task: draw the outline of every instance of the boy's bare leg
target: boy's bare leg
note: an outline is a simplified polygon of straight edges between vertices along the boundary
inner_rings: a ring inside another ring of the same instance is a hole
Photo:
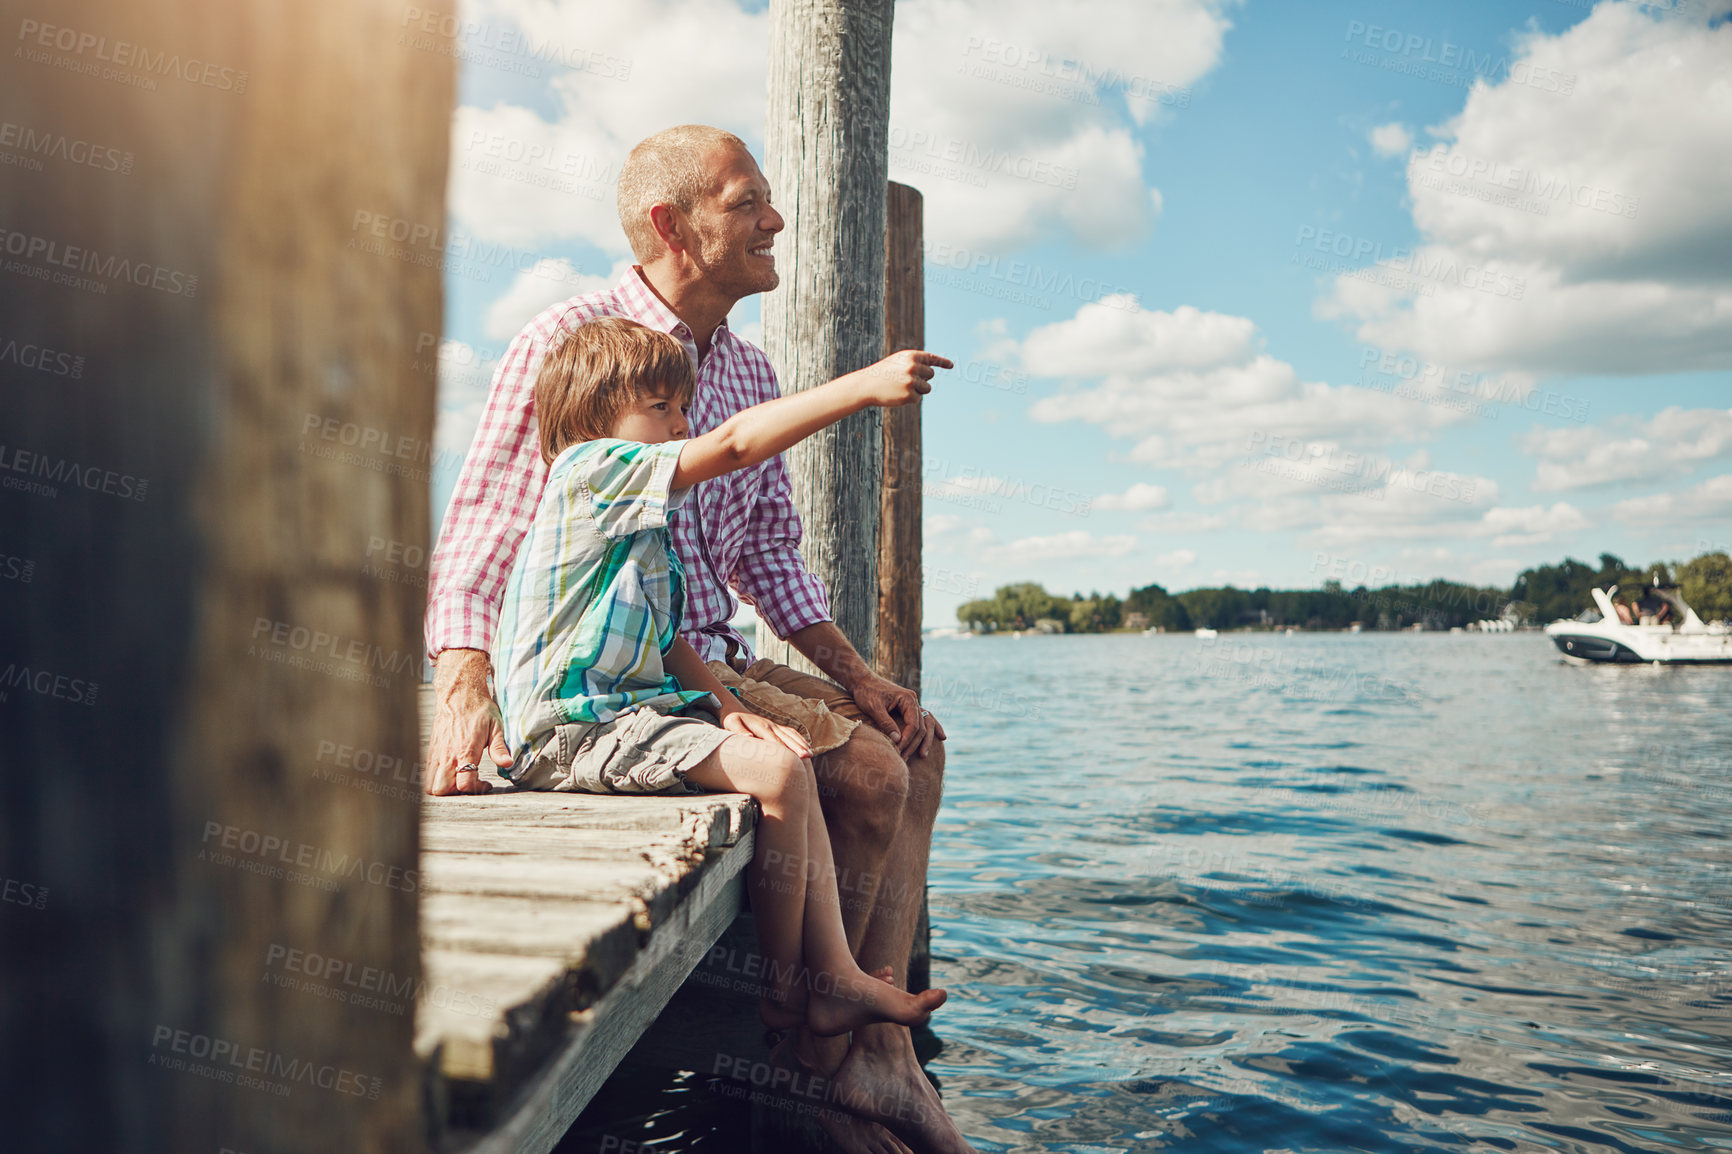
[[[751,876],[751,893],[770,984],[759,1011],[770,1026],[785,1029],[803,1022],[820,1035],[843,1034],[859,1026],[890,1020],[909,1025],[922,1023],[944,999],[943,991],[926,991],[917,997],[861,971],[849,951],[841,923],[834,868],[810,766],[779,745],[735,735],[686,774],[686,780],[705,788],[745,792],[757,798],[763,813]]]
[[[685,774],[687,782],[718,792],[744,792],[758,800],[760,811],[753,864],[749,867],[749,891],[770,987],[759,1008],[768,1025],[788,1029],[804,1018],[803,949],[806,872],[804,868],[810,811],[817,810],[807,771],[793,753],[775,744],[735,734]]]
[[[894,978],[894,969],[886,965],[875,974],[866,973],[856,962],[844,932],[830,843],[821,806],[810,806],[806,853],[811,864],[806,894],[805,950],[812,983],[807,998],[807,1028],[819,1036],[840,1035],[888,1020],[906,1026],[920,1024],[945,1001],[944,990],[928,990],[913,996],[885,977]],[[810,795],[816,796],[817,786],[807,766]]]

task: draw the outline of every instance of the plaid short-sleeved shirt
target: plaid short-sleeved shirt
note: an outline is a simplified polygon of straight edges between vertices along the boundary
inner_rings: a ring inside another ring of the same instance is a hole
[[[546,486],[507,583],[492,659],[508,743],[519,767],[565,722],[605,722],[646,704],[676,710],[708,694],[684,690],[663,667],[662,656],[677,636],[684,597],[684,569],[669,543],[669,519],[691,490],[670,488],[682,441],[652,445],[604,438],[568,447],[550,466]]]
[[[425,637],[430,657],[447,648],[487,649],[492,639],[505,581],[546,479],[533,414],[533,387],[543,355],[561,333],[598,316],[625,316],[677,338],[697,365],[696,387],[688,419],[693,438],[708,432],[739,411],[781,395],[774,371],[763,351],[732,332],[725,320],[714,332],[708,353],[700,361],[691,331],[656,294],[636,267],[627,270],[614,287],[551,305],[523,327],[500,361],[481,420],[449,503],[431,562]],[[832,619],[825,587],[805,566],[799,552],[802,530],[784,461],[779,457],[699,484],[671,533],[688,575],[682,632],[705,661],[723,659],[730,639],[750,657],[752,651],[729,623],[744,598],[771,631],[783,638],[813,623]]]

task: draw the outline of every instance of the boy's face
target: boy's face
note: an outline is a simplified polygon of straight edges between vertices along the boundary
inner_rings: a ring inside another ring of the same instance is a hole
[[[687,415],[690,407],[689,399],[683,400],[675,395],[660,397],[646,391],[640,391],[615,420],[611,435],[618,439],[650,444],[686,439],[690,434]]]

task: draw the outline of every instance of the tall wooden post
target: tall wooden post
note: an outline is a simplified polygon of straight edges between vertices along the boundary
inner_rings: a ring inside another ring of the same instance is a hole
[[[874,665],[879,674],[919,694],[921,669],[922,579],[922,474],[921,403],[917,403],[883,411],[883,482],[880,505],[877,626]],[[924,321],[922,196],[915,188],[893,182],[888,185],[885,353],[925,347]]]
[[[922,404],[918,402],[883,411],[883,482],[880,507],[879,589],[874,667],[879,674],[920,694],[921,686],[923,598],[922,525]],[[917,189],[893,182],[887,188],[886,355],[903,349],[925,349],[924,316],[923,200]],[[908,967],[908,989],[918,991],[930,987],[930,918],[924,894]]]
[[[884,272],[892,0],[772,0],[765,172],[789,225],[777,244],[781,286],[763,298],[765,345],[786,393],[813,387],[881,359],[884,345]],[[803,554],[808,566],[828,587],[837,626],[868,661],[874,652],[882,437],[879,411],[870,408],[808,439],[788,452],[795,504],[804,522]],[[792,649],[765,634],[757,647],[762,655],[811,669]]]
[[[440,242],[454,73],[450,52],[403,46],[406,7],[391,0],[57,0],[49,5],[2,0],[10,45],[0,84],[6,131],[0,197],[0,759],[0,1034],[8,1151],[414,1151],[425,1147],[411,1034],[418,976],[417,798],[357,787],[355,757],[416,765],[423,589],[369,573],[372,557],[426,550],[434,390],[414,362],[441,330]],[[411,1003],[408,1012],[363,1006],[360,993]]]

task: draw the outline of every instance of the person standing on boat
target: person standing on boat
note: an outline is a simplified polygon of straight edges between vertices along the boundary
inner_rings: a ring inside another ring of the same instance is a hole
[[[730,330],[726,317],[738,300],[779,285],[772,243],[784,225],[759,166],[737,135],[690,124],[667,130],[638,143],[621,169],[618,195],[621,224],[637,260],[614,287],[554,304],[525,325],[503,356],[445,516],[431,564],[425,644],[435,663],[436,708],[426,775],[429,794],[485,793],[482,762],[511,763],[490,683],[490,656],[504,585],[546,482],[533,413],[533,386],[543,356],[558,334],[587,319],[620,315],[671,335],[685,348],[697,371],[689,427],[700,436],[739,411],[781,395],[766,354]],[[824,585],[806,569],[798,549],[802,531],[783,461],[777,458],[698,486],[672,536],[687,576],[682,635],[719,676],[725,671],[761,695],[782,694],[788,719],[839,742],[814,763],[842,890],[844,923],[859,963],[868,973],[889,967],[904,988],[942,783],[945,731],[909,690],[875,674],[833,622]],[[970,1152],[920,1068],[906,1027],[882,1022],[830,1040],[803,1030],[782,1042],[777,1060],[800,1063],[829,1079],[831,1101],[858,1116],[820,1113],[831,1136],[845,1151]],[[749,644],[729,623],[737,609],[736,588],[753,604],[761,621],[823,671],[828,680],[752,658]]]

